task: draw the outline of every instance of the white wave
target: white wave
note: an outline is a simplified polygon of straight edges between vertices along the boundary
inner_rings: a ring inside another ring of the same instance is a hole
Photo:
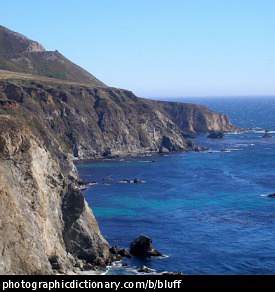
[[[171,257],[168,255],[161,255],[163,256],[158,256],[153,258],[162,259],[166,259]]]
[[[238,147],[249,147],[250,144],[245,144],[241,143],[239,144],[240,143],[236,144],[233,146]]]
[[[230,149],[230,151],[244,151],[244,149]]]
[[[243,133],[263,133],[264,134],[266,130],[265,130],[261,128],[257,129],[257,128],[250,130]],[[268,129],[268,133],[271,134],[275,134],[275,130],[271,130],[269,131]]]
[[[128,180],[130,181],[122,180],[118,182],[120,183],[127,184],[131,184],[129,183],[133,184],[134,182],[134,180]],[[141,179],[141,183],[146,183],[146,181],[142,180]],[[137,184],[139,184],[138,182]]]

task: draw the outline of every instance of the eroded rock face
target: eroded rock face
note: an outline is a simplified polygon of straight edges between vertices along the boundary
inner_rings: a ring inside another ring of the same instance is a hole
[[[111,157],[143,154],[153,152],[160,152],[183,151],[195,149],[194,144],[185,138],[186,133],[205,132],[214,128],[223,131],[234,129],[226,117],[212,112],[206,108],[194,105],[158,102],[138,98],[129,91],[111,88],[91,88],[84,86],[54,86],[32,82],[32,84],[18,84],[1,81],[0,86],[0,92],[3,100],[16,103],[23,109],[15,114],[35,115],[35,119],[39,119],[42,125],[48,129],[59,141],[64,151],[68,152],[77,158]],[[14,110],[9,112],[14,115]]]
[[[237,128],[230,123],[228,116],[222,114],[216,113],[212,111],[206,107],[192,104],[188,104],[176,102],[159,102],[163,107],[166,112],[170,115],[172,119],[178,126],[182,131],[187,133],[206,132],[213,130],[214,131],[231,131]]]
[[[19,120],[9,117],[0,116],[0,232],[1,236],[0,245],[0,274],[51,274],[57,268],[65,272],[73,268],[74,262],[73,258],[84,259],[91,263],[107,262],[109,258],[109,246],[100,233],[95,219],[82,195],[76,188],[73,181],[68,180],[67,175],[55,155],[45,148],[43,142],[33,134],[31,130]],[[64,210],[64,205],[69,206],[69,210]]]
[[[1,46],[0,51],[3,55],[3,53],[8,54],[13,53],[34,52],[38,52],[45,51],[45,49],[42,45],[35,41],[29,39],[25,36],[19,33],[10,30],[2,26],[0,26],[0,34]]]

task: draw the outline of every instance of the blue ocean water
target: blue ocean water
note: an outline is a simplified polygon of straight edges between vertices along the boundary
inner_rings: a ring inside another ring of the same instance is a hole
[[[135,273],[135,267],[146,265],[158,271],[181,271],[186,274],[275,274],[275,199],[269,198],[265,195],[275,192],[275,98],[254,98],[225,98],[181,99],[182,101],[205,105],[216,111],[228,114],[233,124],[243,127],[256,129],[243,133],[228,133],[223,140],[211,140],[202,135],[193,140],[196,144],[209,147],[209,151],[199,152],[177,153],[111,161],[87,161],[76,164],[80,174],[83,179],[95,180],[99,183],[85,191],[85,196],[97,219],[103,234],[110,244],[128,248],[131,241],[141,234],[145,234],[153,238],[153,245],[167,257],[163,258],[140,260],[134,258],[127,261],[129,268],[122,268],[118,265],[109,270],[109,273]],[[122,179],[134,179],[137,176],[145,182],[141,184],[132,184],[122,183]],[[265,129],[271,130],[272,138],[261,138]]]

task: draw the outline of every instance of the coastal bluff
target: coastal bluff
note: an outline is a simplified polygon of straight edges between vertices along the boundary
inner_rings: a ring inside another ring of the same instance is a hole
[[[0,116],[0,229],[1,233],[0,248],[1,252],[0,259],[0,274],[52,274],[54,270],[65,273],[74,269],[78,265],[76,259],[80,259],[95,265],[107,263],[110,259],[109,246],[100,233],[97,223],[82,194],[78,189],[75,177],[77,176],[73,164],[64,158],[58,157],[46,147],[42,140],[33,134],[30,128],[20,121],[11,117]]]
[[[0,274],[39,274],[68,273],[74,271],[80,266],[84,269],[92,269],[98,266],[103,267],[112,261],[109,245],[101,234],[94,216],[79,188],[79,178],[73,160],[80,159],[109,158],[128,155],[142,155],[150,153],[199,150],[198,146],[186,138],[186,134],[213,131],[229,131],[237,129],[230,122],[227,116],[213,112],[205,107],[190,104],[152,101],[135,96],[131,91],[109,87],[81,68],[69,61],[59,53],[46,51],[43,46],[1,26],[0,31],[0,211]]]

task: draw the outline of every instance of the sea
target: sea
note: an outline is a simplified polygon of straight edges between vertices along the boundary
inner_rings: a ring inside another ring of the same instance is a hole
[[[103,235],[112,246],[116,245],[123,248],[129,248],[130,243],[142,233],[153,239],[153,246],[162,253],[165,257],[139,259],[135,258],[122,260],[129,266],[123,268],[121,262],[117,262],[106,270],[106,274],[138,274],[137,270],[144,265],[154,270],[157,274],[166,271],[181,272],[188,275],[236,275],[257,274],[266,275],[275,273],[275,199],[266,196],[275,192],[275,97],[252,97],[194,98],[179,98],[173,100],[204,105],[217,112],[227,114],[233,124],[247,129],[246,131],[227,133],[223,139],[210,139],[201,134],[192,141],[209,149],[203,152],[183,152],[132,158],[121,158],[116,160],[84,161],[77,163],[79,174],[84,180],[94,180],[98,183],[83,192],[97,219]],[[142,184],[124,183],[124,179],[132,180],[137,177],[143,180]],[[269,130],[272,137],[262,138],[265,130]]]

